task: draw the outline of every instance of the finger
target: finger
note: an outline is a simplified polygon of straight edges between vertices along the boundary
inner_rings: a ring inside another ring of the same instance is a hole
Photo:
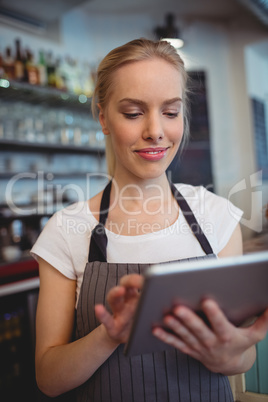
[[[108,294],[107,295],[107,301],[110,306],[110,307],[113,312],[121,311],[122,307],[123,309],[125,299],[125,295],[126,291],[125,288],[120,286],[116,286],[109,290]]]
[[[215,341],[215,336],[213,332],[199,316],[190,309],[184,306],[177,306],[174,310],[174,314],[183,324],[195,337],[197,339],[204,345],[211,344]]]
[[[121,278],[120,283],[120,285],[128,288],[132,287],[134,288],[141,289],[143,285],[144,279],[144,277],[140,275],[136,274],[128,274],[130,275],[125,275]]]
[[[268,330],[268,307],[259,318],[257,318],[253,325],[248,328],[249,332],[251,335],[253,342],[256,343],[260,341],[265,338],[266,335]]]
[[[183,325],[181,321],[174,317],[170,315],[169,315],[164,318],[163,323],[164,321],[164,327],[172,331],[176,337],[179,337],[184,343],[188,345],[192,348],[196,350],[200,351],[201,347],[200,341],[198,339],[185,325]]]
[[[178,349],[184,353],[188,353],[189,351],[189,349],[183,340],[176,336],[165,331],[163,328],[159,327],[155,327],[154,329],[153,327],[152,333],[155,337],[164,342]]]
[[[127,303],[134,300],[134,299],[138,299],[140,297],[140,293],[138,289],[134,288],[127,288],[125,294],[125,302]]]
[[[211,299],[206,299],[201,303],[202,309],[208,319],[212,329],[216,336],[222,340],[222,341],[227,342],[230,340],[231,333],[233,329],[233,327],[226,317],[223,312],[215,301]]]
[[[100,305],[95,305],[95,314],[98,320],[105,326],[107,330],[112,329],[113,325],[113,321],[112,317],[108,311],[107,311],[103,305],[99,304]]]

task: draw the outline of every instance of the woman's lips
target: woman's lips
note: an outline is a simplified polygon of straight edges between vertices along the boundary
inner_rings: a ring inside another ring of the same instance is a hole
[[[144,159],[151,161],[157,161],[163,158],[166,154],[168,148],[162,148],[157,147],[159,148],[147,148],[135,151],[136,153]]]

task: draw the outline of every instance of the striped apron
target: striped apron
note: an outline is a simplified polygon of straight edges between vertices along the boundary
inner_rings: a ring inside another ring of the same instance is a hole
[[[198,361],[175,349],[168,348],[166,351],[129,357],[123,354],[124,345],[120,345],[113,353],[86,382],[76,389],[76,402],[234,402],[228,378],[222,374],[210,372],[207,368]],[[104,304],[109,311],[106,299],[107,292],[119,283],[120,279],[123,275],[135,273],[142,274],[149,264],[108,263],[106,259],[107,239],[104,227],[108,214],[110,199],[111,182],[109,182],[103,193],[100,210],[100,217],[99,224],[93,229],[89,249],[89,255],[85,270],[76,312],[76,339],[83,337],[96,328],[99,324],[94,313],[95,304]],[[207,256],[194,258],[196,259],[213,257],[213,251],[188,204],[173,184],[170,183],[171,189],[186,220]]]

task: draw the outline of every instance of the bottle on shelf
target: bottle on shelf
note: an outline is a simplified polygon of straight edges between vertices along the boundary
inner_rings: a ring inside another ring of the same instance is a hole
[[[61,76],[63,77],[67,91],[73,93],[74,91],[74,81],[73,66],[73,62],[70,56],[66,55],[61,64]]]
[[[56,60],[55,65],[55,85],[57,89],[66,91],[67,90],[64,76],[63,76],[61,68],[62,62],[62,60],[59,56]]]
[[[46,57],[47,63],[46,67],[47,69],[47,80],[48,86],[55,87],[56,85],[56,67],[53,58],[52,52],[48,52],[47,55],[47,59]]]
[[[82,69],[80,75],[81,83],[81,87],[82,91],[87,97],[91,97],[93,93],[94,89],[94,83],[92,74],[93,68],[91,68],[90,64],[86,62],[85,61],[82,65]]]
[[[5,54],[3,59],[3,63],[4,75],[7,79],[11,80],[15,79],[15,72],[14,59],[12,55],[11,48],[12,47],[6,47]]]
[[[20,39],[16,39],[15,44],[16,50],[16,54],[14,62],[14,71],[15,69],[14,76],[15,80],[19,81],[23,81],[24,79],[24,66],[22,53]]]
[[[86,62],[82,62],[77,59],[70,56],[70,55],[54,57],[52,51],[39,50],[37,54],[32,52],[31,49],[22,47],[20,37],[15,40],[15,47],[6,46],[5,52],[0,52],[0,78],[28,83],[32,85],[36,85],[54,87],[63,91],[79,95],[82,94],[89,98],[92,96],[95,84],[94,81],[95,67]]]
[[[3,60],[3,56],[1,51],[0,53],[0,78],[4,78],[5,70],[4,72]]]
[[[29,84],[34,85],[38,85],[39,83],[39,72],[37,67],[34,62],[34,57],[32,52],[28,49],[26,50],[27,60],[26,64],[27,76],[27,80]]]
[[[48,81],[47,73],[47,69],[45,57],[44,52],[45,51],[41,50],[39,52],[39,62],[37,67],[39,72],[39,84],[42,86],[46,86]]]
[[[36,141],[36,134],[34,130],[34,121],[32,116],[28,115],[26,115],[24,120],[23,123],[23,133],[22,138],[27,141],[31,143]]]
[[[35,119],[34,124],[34,128],[35,138],[37,142],[41,143],[45,143],[46,141],[46,137],[44,131],[44,122],[42,118],[37,116]]]
[[[72,62],[72,78],[73,88],[73,92],[78,95],[82,93],[83,84],[82,84],[80,80],[81,80],[82,70],[81,72],[80,67],[78,61],[75,59],[73,59]]]

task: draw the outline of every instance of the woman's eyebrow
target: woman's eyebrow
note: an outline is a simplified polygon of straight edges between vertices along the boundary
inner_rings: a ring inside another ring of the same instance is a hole
[[[182,98],[178,97],[174,97],[176,98],[169,99],[163,102],[163,105],[168,105],[178,102],[182,102]]]
[[[143,101],[138,99],[132,98],[124,98],[120,100],[119,103],[119,104],[122,103],[129,103],[141,105],[146,105],[146,102]]]
[[[126,103],[130,103],[139,105],[146,106],[146,102],[143,101],[139,99],[131,98],[124,98],[119,101],[119,104],[126,102]],[[176,97],[174,98],[165,100],[163,103],[163,105],[169,105],[178,102],[182,102],[182,99],[180,97]]]

